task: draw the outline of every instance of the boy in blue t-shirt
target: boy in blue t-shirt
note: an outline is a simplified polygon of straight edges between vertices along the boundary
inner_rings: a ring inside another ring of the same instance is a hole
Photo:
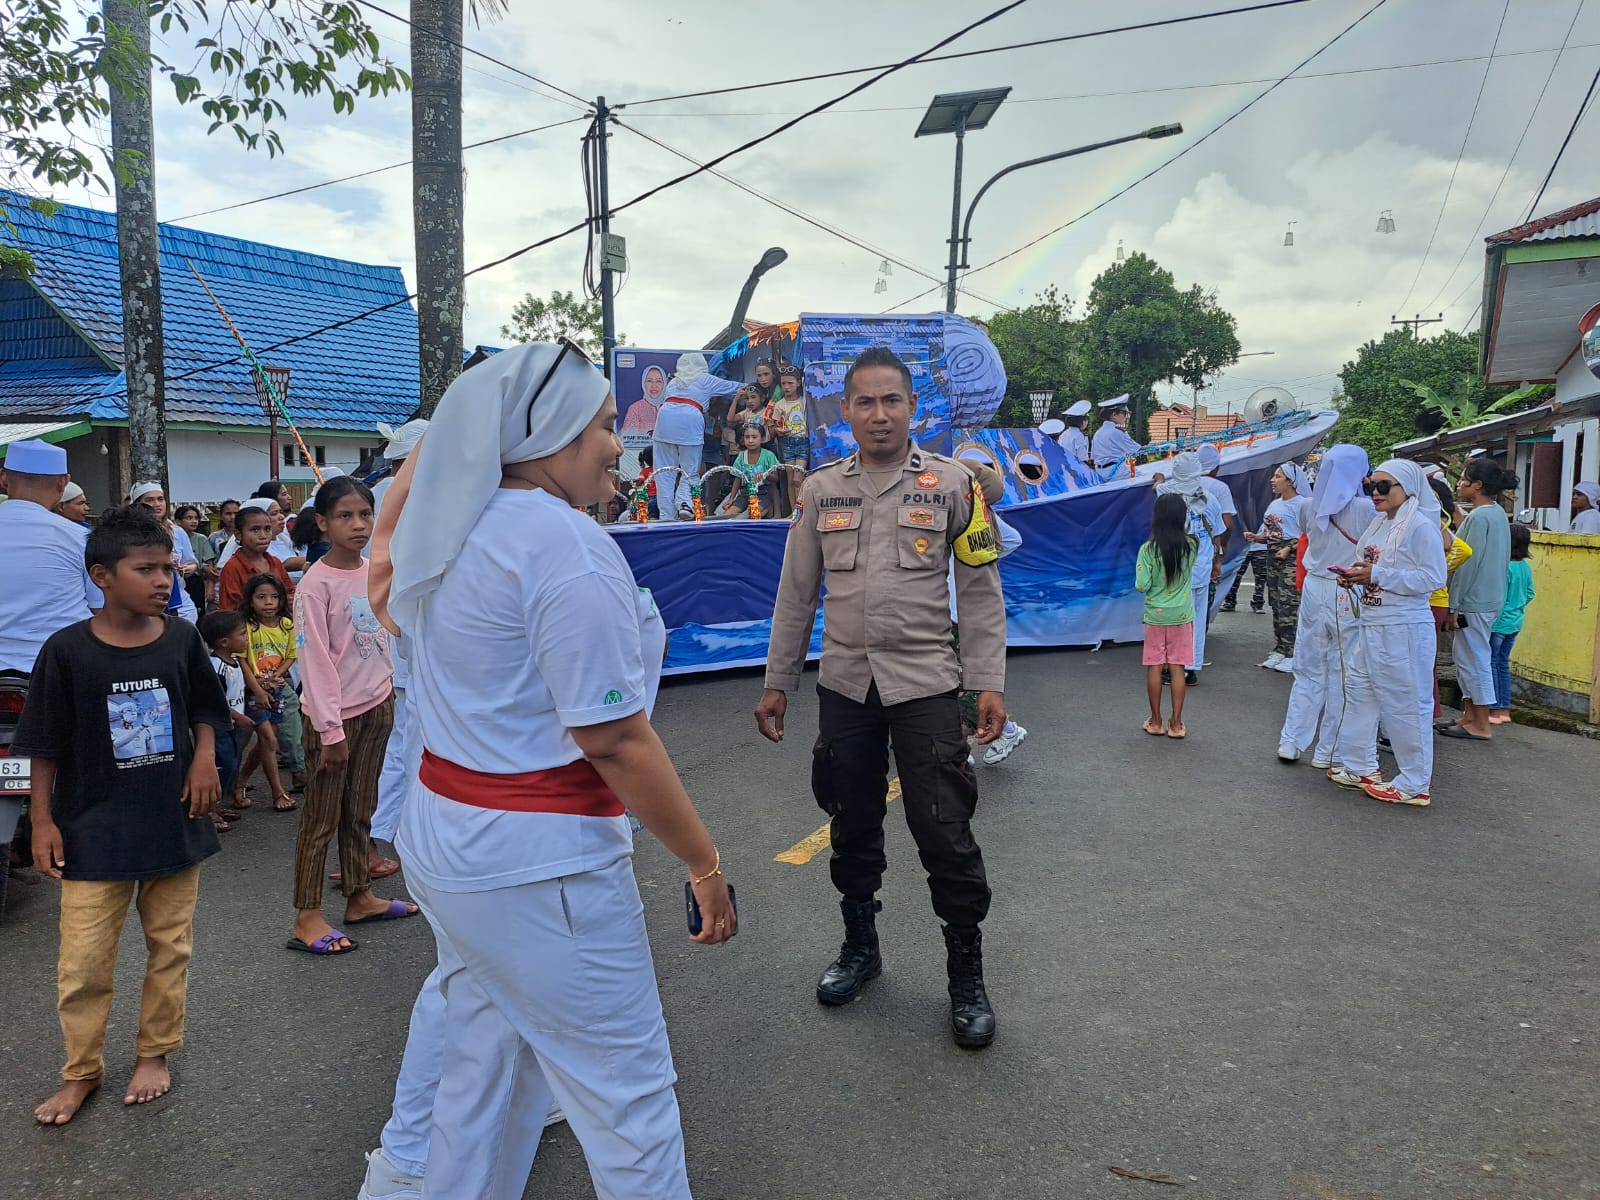
[[[37,870],[61,881],[58,1013],[67,1049],[62,1086],[34,1112],[39,1124],[64,1125],[99,1085],[104,1071],[103,1049],[120,937],[130,902],[135,900],[148,950],[134,1070],[123,1103],[150,1103],[171,1089],[166,1056],[182,1044],[187,977],[200,862],[221,849],[210,814],[221,794],[214,749],[217,733],[232,726],[226,700],[195,626],[165,614],[173,586],[170,534],[142,509],[114,513],[90,532],[84,553],[90,576],[104,594],[104,608],[48,638],[38,657],[11,753],[32,758],[32,852]]]

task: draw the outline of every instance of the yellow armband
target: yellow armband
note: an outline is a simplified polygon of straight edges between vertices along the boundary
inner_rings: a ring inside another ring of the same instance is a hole
[[[995,562],[1000,554],[997,532],[983,496],[981,486],[977,480],[973,479],[970,486],[972,513],[966,527],[953,541],[953,551],[962,564],[975,567]]]

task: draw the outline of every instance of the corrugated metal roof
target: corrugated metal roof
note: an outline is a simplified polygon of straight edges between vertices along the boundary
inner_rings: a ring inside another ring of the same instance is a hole
[[[1492,246],[1497,245],[1600,236],[1600,198],[1596,198],[1535,219],[1517,227],[1490,236],[1485,241]]]
[[[38,439],[52,440],[49,435],[58,435],[81,426],[87,428],[86,423],[79,421],[60,421],[56,422],[0,423],[0,450],[14,442]]]
[[[418,388],[416,317],[399,268],[368,265],[162,224],[160,241],[169,420],[251,425],[262,422],[250,373],[231,334],[188,267],[192,261],[252,346],[263,350],[264,361],[292,368],[287,406],[297,423],[316,428],[370,430],[378,420],[399,423],[416,408]],[[0,415],[74,412],[104,419],[126,418],[125,384],[120,373],[93,359],[94,347],[114,363],[122,358],[121,301],[114,214],[64,204],[52,218],[13,202],[7,210],[16,232],[0,231],[0,238],[29,251],[36,261],[32,280],[0,282]],[[264,348],[391,302],[394,307],[273,351]]]

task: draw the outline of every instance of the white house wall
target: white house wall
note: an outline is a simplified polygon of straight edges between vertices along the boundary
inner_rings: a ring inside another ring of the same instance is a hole
[[[245,499],[270,473],[267,435],[245,430],[222,433],[179,430],[168,432],[169,485],[173,502],[216,503],[226,498]],[[318,434],[307,438],[308,444],[326,446],[325,467],[346,474],[353,472],[359,463],[362,449],[376,446],[382,441],[376,433],[363,437],[337,437]],[[280,467],[280,477],[289,482],[314,480],[310,466]],[[279,433],[282,444],[292,444],[288,433]]]

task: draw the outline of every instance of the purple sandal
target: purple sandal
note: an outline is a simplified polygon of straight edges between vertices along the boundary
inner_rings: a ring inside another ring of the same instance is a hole
[[[359,924],[408,918],[419,914],[420,909],[413,909],[410,902],[402,900],[391,900],[384,911],[367,916],[353,919],[347,919],[347,924]]]
[[[336,929],[308,944],[298,937],[291,937],[286,943],[286,948],[319,956],[337,956],[357,950],[359,945],[352,940],[345,948],[338,948],[337,944],[341,939],[348,940],[344,934],[337,930]]]

